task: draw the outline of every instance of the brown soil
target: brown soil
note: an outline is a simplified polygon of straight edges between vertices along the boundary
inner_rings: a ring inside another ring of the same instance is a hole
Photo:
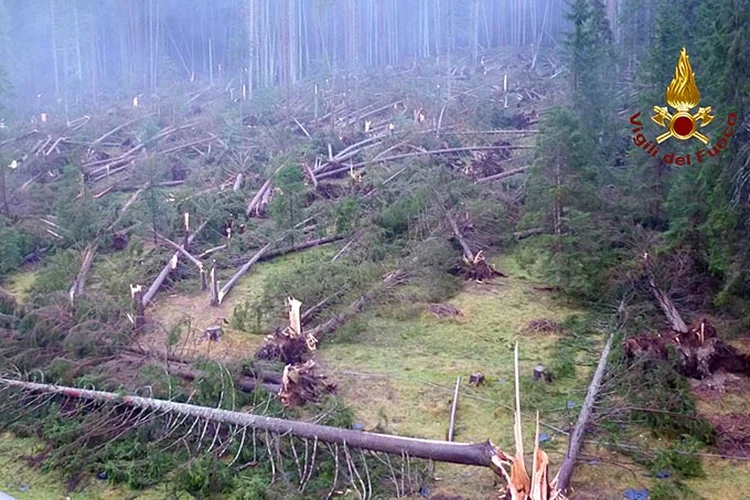
[[[750,457],[750,415],[733,413],[734,414],[718,415],[709,418],[716,430],[718,437],[718,447],[720,453],[729,456]]]

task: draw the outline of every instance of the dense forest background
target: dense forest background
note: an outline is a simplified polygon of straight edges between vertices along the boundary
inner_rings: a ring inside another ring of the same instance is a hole
[[[554,415],[556,426],[568,426],[569,397],[581,382],[581,359],[597,351],[600,322],[619,314],[621,322],[593,432],[612,443],[622,436],[606,419],[646,427],[683,447],[686,435],[709,447],[715,436],[696,409],[684,374],[670,364],[629,367],[622,348],[628,337],[665,338],[657,334],[676,325],[659,307],[657,287],[702,335],[708,317],[723,339],[733,340],[750,330],[750,0],[57,0],[0,2],[0,369],[5,374],[115,390],[149,387],[153,396],[227,408],[249,406],[268,415],[299,419],[318,411],[319,422],[346,427],[354,424],[343,400],[323,409],[316,372],[303,410],[255,400],[263,369],[273,380],[270,392],[278,395],[284,366],[315,372],[300,359],[265,358],[289,318],[282,305],[290,294],[312,308],[306,313],[323,351],[342,347],[329,339],[335,331],[348,345],[414,317],[467,291],[463,278],[481,282],[502,275],[486,262],[511,262],[510,281],[586,314],[562,324],[541,322],[560,337],[549,343],[550,385],[523,385],[530,408]],[[239,490],[238,481],[218,460],[190,455],[202,442],[183,419],[187,452],[169,453],[150,441],[160,428],[148,425],[119,448],[105,448],[107,417],[100,408],[67,420],[40,404],[26,412],[22,396],[6,400],[23,418],[0,412],[2,427],[61,446],[39,458],[71,473],[104,470],[134,488],[153,487],[174,464],[192,463],[178,481],[198,497],[215,487]],[[649,119],[654,106],[662,106],[682,47],[687,49],[704,106],[710,106],[716,119],[702,130],[711,142],[667,140],[655,159],[633,142],[631,117],[638,112],[649,139],[664,131]],[[443,323],[428,332],[422,323],[386,342],[369,340],[397,366],[404,351],[398,341],[435,342],[431,356],[469,372],[477,366],[512,366],[471,350],[505,354],[517,331],[456,327],[454,340]],[[206,326],[165,317],[171,306],[227,328],[222,354],[177,352]],[[338,245],[331,255],[318,248],[259,277],[251,293],[236,284],[256,262],[330,244]],[[337,484],[339,448],[334,449],[317,484],[317,494]],[[277,472],[268,440],[269,460],[249,479],[262,491]],[[710,149],[731,129],[722,153],[697,162],[696,151]],[[693,163],[681,167],[661,160],[664,153],[692,154]],[[226,354],[236,388],[225,389],[225,368],[215,361]],[[511,390],[499,383],[486,389],[494,398],[511,400]],[[673,473],[670,494],[687,496],[679,470]],[[250,463],[250,452],[228,439],[223,447]],[[277,440],[278,463],[293,469],[291,460]],[[528,353],[547,341],[534,336],[524,347]],[[16,293],[19,276],[32,276],[22,293]],[[511,310],[541,295],[523,295]],[[662,467],[652,453],[641,463]],[[123,434],[139,425],[126,417]],[[682,447],[669,460],[696,451]],[[483,314],[494,315],[493,295]],[[373,352],[355,358],[366,365]],[[82,431],[96,418],[92,434]]]

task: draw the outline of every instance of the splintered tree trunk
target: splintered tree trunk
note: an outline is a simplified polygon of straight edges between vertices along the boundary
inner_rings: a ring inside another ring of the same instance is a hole
[[[144,308],[143,293],[141,285],[133,286],[131,284],[131,295],[134,305],[134,321],[133,319],[134,330],[139,331],[145,326],[145,319]]]
[[[70,299],[72,304],[77,296],[83,294],[85,287],[85,281],[94,259],[98,245],[98,240],[97,240],[86,247],[82,255],[82,265],[69,291]]]

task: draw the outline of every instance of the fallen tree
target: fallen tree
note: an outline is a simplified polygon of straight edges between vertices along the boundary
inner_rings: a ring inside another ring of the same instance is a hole
[[[471,279],[477,281],[489,280],[495,277],[505,277],[506,275],[495,269],[491,264],[487,262],[481,250],[475,254],[472,250],[458,226],[455,219],[450,212],[446,209],[445,214],[454,235],[462,249],[462,261],[461,265],[458,269],[458,273],[466,279]]]
[[[151,285],[143,295],[142,300],[144,306],[147,306],[152,300],[168,276],[171,269],[173,269],[177,262],[181,251],[177,251],[172,256],[168,263],[167,263]],[[186,239],[186,245],[182,245],[182,249],[187,250],[186,246],[191,244],[194,239],[206,225],[208,221],[203,221],[195,231],[190,232]]]
[[[700,379],[705,378],[720,370],[750,375],[750,356],[743,354],[720,338],[716,329],[705,317],[692,327],[688,327],[670,297],[656,285],[651,258],[647,252],[644,256],[645,269],[650,290],[670,323],[671,328],[655,336],[643,334],[626,339],[623,343],[624,353],[628,359],[646,358],[666,360],[669,356],[668,346],[673,346],[678,356],[678,368],[681,374],[691,378]]]
[[[162,415],[183,416],[183,422],[190,417],[196,418],[193,427],[201,420],[205,421],[204,429],[211,423],[235,426],[236,430],[243,429],[243,436],[248,428],[278,435],[318,441],[398,456],[427,459],[442,462],[473,466],[488,467],[505,480],[507,493],[515,500],[563,500],[563,496],[556,486],[557,479],[549,480],[548,458],[545,452],[539,449],[539,420],[537,415],[535,446],[531,476],[526,470],[522,439],[518,367],[518,347],[516,343],[515,358],[515,377],[516,401],[514,430],[516,449],[515,456],[508,455],[490,441],[469,444],[390,435],[341,428],[232,411],[159,399],[10,379],[0,377],[0,388],[14,389],[30,394],[45,394],[105,404],[113,404],[142,410],[139,419],[143,417],[145,412]],[[238,455],[245,441],[243,437]],[[34,404],[39,399],[33,397]]]

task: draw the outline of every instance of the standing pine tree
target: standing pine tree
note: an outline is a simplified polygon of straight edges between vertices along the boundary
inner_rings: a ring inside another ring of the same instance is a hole
[[[565,43],[571,76],[573,101],[579,115],[583,132],[589,134],[599,144],[597,153],[602,153],[611,149],[615,139],[614,117],[615,113],[614,98],[616,94],[615,90],[613,37],[607,14],[606,7],[601,0],[575,0],[571,3],[567,18],[574,28],[567,35]]]

